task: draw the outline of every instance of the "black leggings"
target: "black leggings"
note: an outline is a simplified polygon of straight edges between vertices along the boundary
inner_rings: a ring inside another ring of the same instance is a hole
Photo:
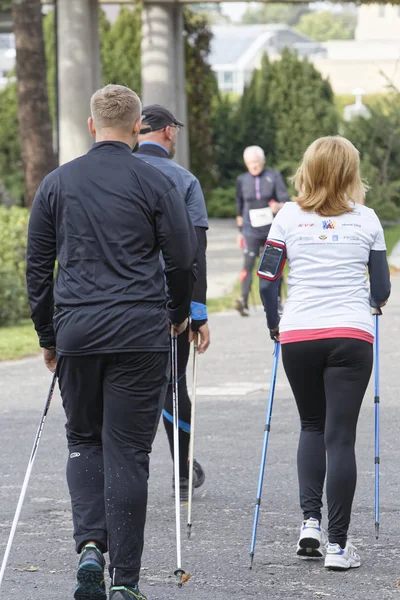
[[[259,257],[264,246],[266,240],[265,238],[245,237],[244,262],[243,270],[241,275],[242,291],[242,298],[246,308],[248,305],[248,299],[252,286],[253,271],[257,260]],[[279,286],[279,295],[281,295],[281,285],[282,281],[280,277]]]
[[[190,434],[191,410],[191,403],[187,388],[186,371],[189,358],[190,347],[188,335],[189,335],[189,328],[185,332],[178,336],[178,402],[179,424],[179,442],[180,476],[188,478],[188,465]],[[172,386],[172,380],[170,379],[167,391],[163,413],[163,420],[169,443],[172,457],[174,457],[173,438],[173,409]]]
[[[244,267],[242,273],[242,298],[246,307],[248,304],[248,299],[252,285],[253,270],[257,259],[260,255],[260,252],[265,243],[265,238],[245,237],[244,262]]]
[[[339,543],[343,548],[346,543],[357,476],[355,453],[356,428],[360,409],[370,377],[373,363],[373,345],[357,339],[338,338],[282,344],[283,364],[297,404],[301,422],[301,430],[298,451],[298,472],[300,491],[300,504],[306,520],[311,517],[321,520],[322,497],[325,476],[327,473],[328,530],[330,543]]]

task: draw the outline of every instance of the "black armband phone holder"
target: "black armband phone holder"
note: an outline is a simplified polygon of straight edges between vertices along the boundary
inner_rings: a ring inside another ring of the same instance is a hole
[[[259,266],[256,274],[261,278],[273,281],[279,278],[283,270],[286,260],[286,248],[285,244],[278,242],[267,240],[263,250]]]

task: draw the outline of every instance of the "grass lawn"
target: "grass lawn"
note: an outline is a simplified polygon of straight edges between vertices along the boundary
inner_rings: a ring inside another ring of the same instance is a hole
[[[386,229],[385,230],[385,239],[387,247],[387,252],[388,256],[389,256],[395,245],[399,240],[400,242],[400,224]]]
[[[17,325],[8,327],[0,328],[0,360],[12,360],[34,355],[40,352],[37,335],[34,329],[32,321],[29,318]]]

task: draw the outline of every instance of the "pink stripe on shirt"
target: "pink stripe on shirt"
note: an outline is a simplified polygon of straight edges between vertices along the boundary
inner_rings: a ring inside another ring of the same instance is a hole
[[[341,327],[336,327],[332,328],[313,329],[299,330],[294,330],[280,333],[280,340],[281,344],[306,341],[335,338],[349,338],[358,339],[374,344],[374,336],[367,332],[356,328]]]

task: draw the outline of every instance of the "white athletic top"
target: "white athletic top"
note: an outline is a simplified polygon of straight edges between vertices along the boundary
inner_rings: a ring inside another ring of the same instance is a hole
[[[355,328],[373,335],[374,329],[369,300],[369,290],[367,274],[367,267],[371,250],[386,251],[383,229],[378,218],[373,210],[362,205],[351,203],[354,208],[351,213],[329,218],[303,211],[295,201],[284,205],[275,218],[270,230],[269,239],[285,243],[290,271],[288,279],[288,295],[280,325],[280,332],[333,328]]]

